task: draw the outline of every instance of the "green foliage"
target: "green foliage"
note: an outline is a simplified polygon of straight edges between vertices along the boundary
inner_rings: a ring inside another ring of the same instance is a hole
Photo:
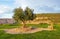
[[[34,10],[27,7],[26,6],[25,13],[27,20],[32,20],[36,18],[36,16],[33,12]]]
[[[32,9],[31,9],[27,7],[26,8],[23,12],[23,10],[20,6],[18,9],[17,7],[14,11],[14,15],[13,18],[18,22],[22,21],[22,22],[30,20],[32,20],[36,17],[35,16]]]
[[[13,17],[18,23],[21,19],[21,21],[24,20],[25,20],[25,15],[22,13],[24,13],[22,8],[16,8],[14,11],[14,15]]]

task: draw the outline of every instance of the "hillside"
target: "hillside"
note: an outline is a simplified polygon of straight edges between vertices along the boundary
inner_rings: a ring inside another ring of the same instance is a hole
[[[37,19],[36,19],[30,22],[28,20],[27,24],[30,24],[28,23],[33,24],[37,24],[42,21],[45,22],[43,20],[47,21],[46,20],[45,18],[47,17],[47,20],[50,20],[55,23],[60,23],[60,13],[54,13],[56,14],[52,13],[48,13],[44,14],[45,13],[41,14],[36,14],[36,18],[39,18]],[[0,24],[7,24],[5,23],[9,24],[10,22],[10,24],[14,23],[14,20],[13,19],[3,18],[4,19],[0,18]],[[41,18],[42,18],[42,19],[41,20]]]
[[[47,17],[55,23],[60,23],[60,13],[54,13],[56,14],[52,13],[49,13],[45,14],[36,14],[37,17]]]

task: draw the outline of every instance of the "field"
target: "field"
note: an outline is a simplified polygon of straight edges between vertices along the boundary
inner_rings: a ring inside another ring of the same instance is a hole
[[[54,24],[54,29],[55,29],[57,30],[49,31],[42,31],[30,34],[8,34],[6,33],[2,30],[1,29],[14,28],[22,26],[20,25],[16,26],[18,25],[0,25],[0,39],[60,39],[60,24]],[[41,27],[38,23],[37,25],[35,24],[29,24],[27,25],[31,26],[35,27],[33,26],[37,27]],[[42,27],[47,27],[47,24],[42,25],[41,23]]]

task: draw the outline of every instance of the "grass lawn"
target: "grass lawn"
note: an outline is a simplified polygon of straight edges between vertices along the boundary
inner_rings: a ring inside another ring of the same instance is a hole
[[[30,34],[8,34],[6,33],[2,30],[0,30],[0,39],[60,39],[60,25],[54,24],[54,29],[55,27],[56,31],[42,31]],[[20,27],[18,26],[0,26],[0,29],[11,28]],[[37,24],[39,25],[29,24],[27,24],[30,26],[34,26],[39,27],[41,25]],[[45,23],[44,26],[46,26]],[[43,26],[42,25],[42,27],[43,27]]]

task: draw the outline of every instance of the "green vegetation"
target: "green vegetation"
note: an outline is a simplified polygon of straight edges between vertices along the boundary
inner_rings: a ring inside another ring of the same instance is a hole
[[[0,29],[12,28],[14,28],[22,26],[22,24],[0,24]]]
[[[3,31],[4,30],[0,30],[0,39],[60,39],[60,24],[54,24],[54,29],[55,29],[57,30],[49,31],[42,31],[30,34],[8,34]],[[3,26],[2,29],[6,28],[4,27],[9,28],[10,27],[10,28],[14,28],[15,26],[12,27],[12,26]],[[30,26],[38,26],[40,25],[28,24]],[[0,28],[1,29],[1,25]],[[18,27],[17,25],[16,27]],[[44,23],[44,25],[45,25],[45,24]]]
[[[15,21],[20,23],[21,20],[23,24],[23,27],[27,26],[26,25],[26,21],[32,20],[36,18],[36,17],[33,12],[33,10],[27,7],[26,8],[24,11],[20,6],[20,8],[16,8],[14,11],[14,16],[12,17],[16,20]]]
[[[22,26],[24,24],[3,24],[1,25],[0,23],[0,29],[1,29],[5,28],[3,29],[8,28],[14,28]],[[42,24],[26,24],[28,28],[30,26],[38,28],[39,27],[43,27],[44,28],[48,27],[49,24],[43,23],[45,24],[41,23]]]
[[[43,23],[39,24],[27,24],[27,26],[31,26],[36,28],[40,28],[38,27],[42,28],[40,27],[45,28],[46,28],[50,25],[49,24]]]

